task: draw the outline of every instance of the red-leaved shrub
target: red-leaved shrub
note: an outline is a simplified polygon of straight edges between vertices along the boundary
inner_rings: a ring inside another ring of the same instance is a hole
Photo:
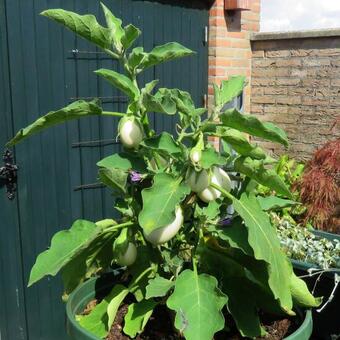
[[[300,190],[301,200],[307,207],[305,221],[310,220],[316,228],[340,233],[340,138],[335,140],[328,142],[314,153],[312,159],[308,162],[301,180],[298,185]]]

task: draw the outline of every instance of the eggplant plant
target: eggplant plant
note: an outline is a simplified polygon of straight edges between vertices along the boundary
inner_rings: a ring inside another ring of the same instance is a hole
[[[157,88],[158,79],[140,86],[138,76],[148,68],[179,58],[192,55],[193,51],[175,42],[166,43],[147,52],[141,46],[130,49],[141,33],[134,25],[122,26],[122,22],[102,3],[107,26],[100,25],[93,15],[81,15],[60,9],[45,10],[42,15],[59,23],[104,51],[123,66],[124,74],[110,69],[95,70],[96,74],[123,92],[128,98],[127,112],[111,112],[103,110],[98,100],[87,101],[79,100],[61,109],[49,112],[30,125],[20,130],[7,145],[12,146],[37,132],[63,122],[88,116],[107,116],[120,117],[119,125],[113,129],[113,136],[117,133],[124,148],[122,152],[111,155],[97,162],[99,180],[113,192],[114,207],[121,217],[115,220],[110,216],[100,221],[76,220],[69,229],[57,232],[52,238],[50,247],[38,256],[30,274],[29,287],[46,276],[61,273],[65,289],[64,298],[89,277],[107,272],[114,266],[124,266],[126,281],[115,284],[111,292],[86,315],[78,315],[79,324],[99,338],[106,338],[118,309],[128,294],[134,298],[125,317],[123,332],[132,338],[141,333],[157,305],[163,304],[174,316],[174,327],[188,340],[211,340],[215,333],[230,326],[224,317],[230,314],[242,336],[253,337],[264,335],[265,331],[261,324],[260,315],[264,312],[280,315],[295,315],[295,307],[315,307],[321,302],[312,296],[304,282],[294,275],[291,264],[281,249],[275,228],[271,225],[268,213],[271,203],[264,210],[254,192],[254,182],[270,188],[282,197],[291,198],[291,194],[285,184],[272,168],[273,159],[262,149],[249,141],[247,134],[288,146],[287,136],[283,130],[271,123],[262,122],[252,115],[240,113],[237,109],[223,110],[224,105],[241,94],[245,85],[244,76],[233,77],[214,87],[214,106],[207,116],[205,108],[197,108],[189,93],[178,89]],[[165,131],[157,134],[148,120],[151,113],[162,115],[177,115],[176,136]],[[210,137],[219,137],[224,148],[218,153],[209,142]],[[233,215],[227,215],[227,207],[233,205]],[[134,311],[138,311],[138,319],[132,317]]]

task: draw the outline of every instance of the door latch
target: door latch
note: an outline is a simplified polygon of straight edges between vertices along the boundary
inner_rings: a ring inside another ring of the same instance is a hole
[[[6,193],[9,200],[13,200],[15,198],[15,194],[17,189],[17,176],[18,166],[14,164],[14,161],[13,156],[10,150],[5,150],[3,156],[3,160],[4,166],[0,167],[0,188],[6,186]]]

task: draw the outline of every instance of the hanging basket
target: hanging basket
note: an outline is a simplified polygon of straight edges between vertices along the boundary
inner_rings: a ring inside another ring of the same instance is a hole
[[[251,6],[251,1],[249,0],[225,0],[225,10],[229,11],[242,10],[250,10]]]

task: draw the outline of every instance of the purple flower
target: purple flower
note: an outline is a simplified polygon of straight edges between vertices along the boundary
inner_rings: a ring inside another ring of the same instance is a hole
[[[219,221],[219,225],[224,226],[230,226],[232,223],[232,218],[225,218]]]
[[[136,183],[136,182],[140,182],[142,179],[142,175],[136,171],[132,170],[130,172],[130,176],[131,182]]]

